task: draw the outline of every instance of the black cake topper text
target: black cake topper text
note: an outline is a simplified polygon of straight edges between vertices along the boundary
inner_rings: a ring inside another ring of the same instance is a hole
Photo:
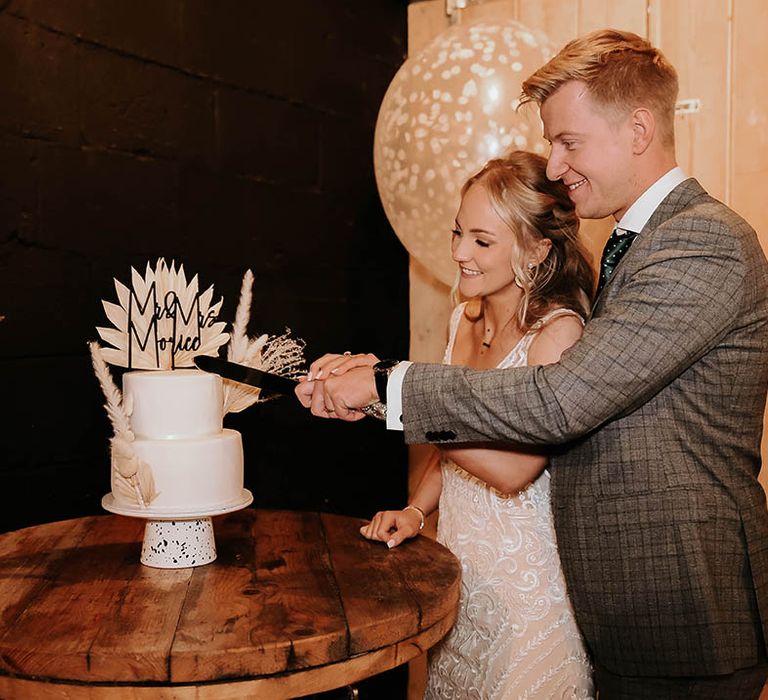
[[[145,352],[150,344],[153,345],[156,368],[162,368],[161,357],[164,353],[170,353],[170,369],[176,369],[176,356],[182,352],[194,352],[200,349],[202,341],[202,329],[210,327],[215,323],[217,317],[213,310],[208,310],[205,318],[200,312],[200,293],[195,294],[186,309],[174,290],[166,292],[162,300],[158,301],[156,285],[154,281],[149,288],[146,297],[141,301],[133,288],[130,293],[128,313],[128,369],[133,367],[132,360],[134,341],[140,351]]]

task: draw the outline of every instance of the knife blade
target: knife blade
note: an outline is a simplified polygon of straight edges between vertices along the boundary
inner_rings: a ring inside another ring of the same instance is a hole
[[[294,379],[225,360],[215,357],[204,355],[194,357],[194,363],[202,371],[218,374],[223,378],[256,387],[275,394],[293,394],[298,381]]]

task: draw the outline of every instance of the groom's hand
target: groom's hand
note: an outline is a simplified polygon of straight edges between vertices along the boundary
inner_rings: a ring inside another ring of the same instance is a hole
[[[348,421],[360,420],[364,415],[359,409],[379,401],[372,368],[367,365],[349,370],[341,376],[335,375],[330,376],[322,382],[322,410],[327,411],[326,415]],[[311,408],[314,415],[321,415],[314,410],[316,406],[320,409],[320,401]]]
[[[313,362],[306,377],[302,378],[295,391],[297,398],[304,407],[310,408],[313,415],[325,418],[338,418],[348,421],[361,420],[365,415],[357,409],[375,402],[378,398],[371,368],[379,360],[374,354],[327,354]]]

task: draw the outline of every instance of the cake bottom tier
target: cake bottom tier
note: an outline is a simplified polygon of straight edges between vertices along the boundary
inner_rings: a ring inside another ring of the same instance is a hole
[[[138,457],[150,466],[157,494],[149,506],[153,513],[181,511],[190,512],[197,510],[206,511],[229,507],[243,501],[243,455],[241,433],[225,428],[220,434],[198,439],[135,440],[132,445]],[[115,503],[130,506],[136,505],[125,498],[115,484],[115,471],[113,466],[112,475],[112,493]]]

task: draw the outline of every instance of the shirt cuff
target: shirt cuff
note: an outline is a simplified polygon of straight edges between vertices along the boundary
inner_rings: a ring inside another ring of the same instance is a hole
[[[402,419],[402,385],[405,373],[412,363],[408,361],[402,361],[392,369],[388,377],[387,384],[387,394],[386,398],[387,410],[386,426],[388,430],[404,430]]]

